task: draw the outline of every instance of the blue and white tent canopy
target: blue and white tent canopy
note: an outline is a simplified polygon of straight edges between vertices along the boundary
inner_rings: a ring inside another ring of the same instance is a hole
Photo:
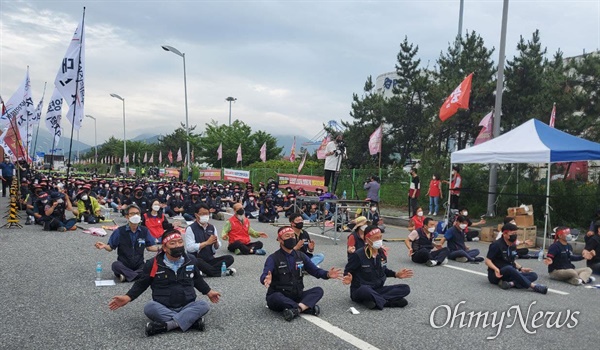
[[[600,143],[593,142],[574,136],[551,127],[537,119],[531,119],[518,127],[496,138],[479,145],[452,153],[451,158],[451,163],[498,163],[550,163],[595,160],[600,160]]]

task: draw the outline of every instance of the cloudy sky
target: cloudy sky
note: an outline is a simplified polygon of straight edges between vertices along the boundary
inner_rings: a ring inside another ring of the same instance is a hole
[[[198,125],[197,131],[213,119],[221,123],[228,123],[228,95],[239,99],[232,107],[232,118],[242,120],[256,130],[264,130],[273,134],[292,134],[313,138],[328,120],[348,120],[353,92],[360,93],[366,79],[393,70],[399,45],[405,36],[419,46],[422,63],[432,65],[456,35],[458,24],[459,0],[363,1],[149,1],[50,1],[10,1],[0,0],[0,94],[6,101],[20,84],[29,64],[34,100],[39,100],[47,80],[46,102],[52,93],[52,83],[70,40],[86,5],[86,90],[85,113],[97,117],[99,143],[112,135],[122,139],[122,103],[108,95],[115,92],[126,99],[127,136],[131,138],[143,133],[167,134],[184,122],[183,66],[181,57],[161,49],[161,45],[173,46],[186,54],[190,125]],[[542,42],[551,54],[560,48],[567,58],[600,48],[600,0],[510,0],[507,41],[507,57],[513,57],[520,34],[529,39],[536,28],[540,29]],[[465,0],[464,30],[480,32],[488,47],[499,47],[502,6],[501,0]],[[92,120],[86,118],[81,131],[81,141],[93,144],[94,130]]]

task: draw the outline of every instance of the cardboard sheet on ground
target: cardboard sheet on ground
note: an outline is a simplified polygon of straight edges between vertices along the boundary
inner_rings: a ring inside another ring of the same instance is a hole
[[[108,286],[112,286],[116,285],[115,281],[113,280],[96,280],[95,282],[95,286],[97,287]]]

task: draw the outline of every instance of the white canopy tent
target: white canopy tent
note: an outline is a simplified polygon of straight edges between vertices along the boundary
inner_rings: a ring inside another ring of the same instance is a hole
[[[518,163],[548,163],[546,197],[545,220],[543,248],[544,250],[548,229],[550,182],[550,169],[551,163],[596,160],[600,160],[600,144],[583,139],[555,129],[536,119],[531,119],[518,127],[496,138],[479,145],[452,153],[451,158],[451,164],[464,163],[493,164]]]

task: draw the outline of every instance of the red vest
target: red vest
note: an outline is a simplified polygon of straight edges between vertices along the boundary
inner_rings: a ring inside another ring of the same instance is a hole
[[[148,229],[153,237],[156,238],[160,238],[164,232],[163,224],[164,218],[164,214],[160,215],[156,217],[151,216],[149,213],[145,213],[144,216],[144,224]]]
[[[243,225],[238,218],[234,214],[229,220],[231,226],[231,230],[228,234],[229,238],[229,242],[230,244],[236,241],[240,241],[241,243],[246,245],[250,243],[250,239],[249,232],[250,224],[248,218],[244,217]]]
[[[462,186],[462,180],[461,176],[457,173],[453,178],[451,182],[450,190],[450,194],[455,195],[459,195],[460,193],[460,189]],[[457,182],[459,182],[458,185],[457,187]],[[461,181],[456,181],[459,180]]]

